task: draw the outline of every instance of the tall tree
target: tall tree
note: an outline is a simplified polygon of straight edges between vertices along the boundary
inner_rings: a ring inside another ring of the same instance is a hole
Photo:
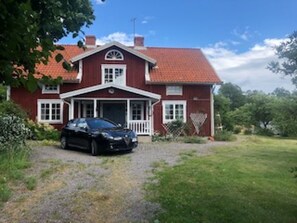
[[[280,60],[281,62],[277,61],[273,61],[268,65],[268,69],[269,69],[275,73],[280,73],[286,75],[291,76],[293,84],[297,87],[297,32],[295,31],[283,42],[277,47],[276,48],[276,54]]]
[[[23,85],[32,91],[37,88],[37,82],[34,76],[36,64],[42,63],[46,64],[53,51],[58,49],[63,51],[63,47],[56,44],[60,39],[71,34],[73,38],[78,37],[82,33],[82,28],[91,25],[94,19],[92,6],[89,0],[2,0],[0,3],[0,22],[1,26],[0,39],[0,83],[16,86]],[[57,62],[61,62],[64,68],[70,69],[69,64],[63,60],[62,54],[57,54],[55,58]],[[83,45],[82,39],[78,43],[79,47]]]
[[[245,97],[240,87],[231,83],[226,83],[221,86],[218,93],[229,99],[231,104],[230,105],[231,110],[234,110],[245,104]]]

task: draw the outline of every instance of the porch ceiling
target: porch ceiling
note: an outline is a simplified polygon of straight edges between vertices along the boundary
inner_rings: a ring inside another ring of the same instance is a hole
[[[140,95],[146,97],[156,100],[159,100],[161,97],[161,95],[153,93],[139,89],[127,86],[116,85],[111,83],[112,84],[97,85],[90,87],[80,89],[72,91],[66,93],[60,94],[60,98],[63,99],[65,99],[88,93],[92,92],[109,88],[113,88],[118,89],[132,93]]]

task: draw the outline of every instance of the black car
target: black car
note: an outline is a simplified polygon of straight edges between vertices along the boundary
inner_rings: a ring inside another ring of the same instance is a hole
[[[108,120],[100,118],[77,118],[69,121],[66,126],[62,128],[60,142],[61,140],[61,148],[66,149],[69,147],[74,147],[83,149],[87,149],[91,151],[92,155],[96,156],[99,153],[106,151],[130,151],[138,145],[138,141],[137,134],[132,130],[123,128]]]

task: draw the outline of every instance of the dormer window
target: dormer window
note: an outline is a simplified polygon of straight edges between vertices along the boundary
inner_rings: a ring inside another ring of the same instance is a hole
[[[111,50],[107,52],[105,56],[105,60],[122,60],[124,59],[123,55],[120,51],[116,50]]]
[[[102,75],[101,79],[103,84],[113,83],[119,85],[126,85],[126,65],[118,64],[102,64],[101,67]]]

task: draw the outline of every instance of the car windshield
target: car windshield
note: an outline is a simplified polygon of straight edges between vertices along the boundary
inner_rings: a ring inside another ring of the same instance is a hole
[[[90,128],[93,129],[108,128],[113,128],[118,127],[113,123],[105,120],[99,119],[89,119],[91,120],[87,120],[87,122]]]

